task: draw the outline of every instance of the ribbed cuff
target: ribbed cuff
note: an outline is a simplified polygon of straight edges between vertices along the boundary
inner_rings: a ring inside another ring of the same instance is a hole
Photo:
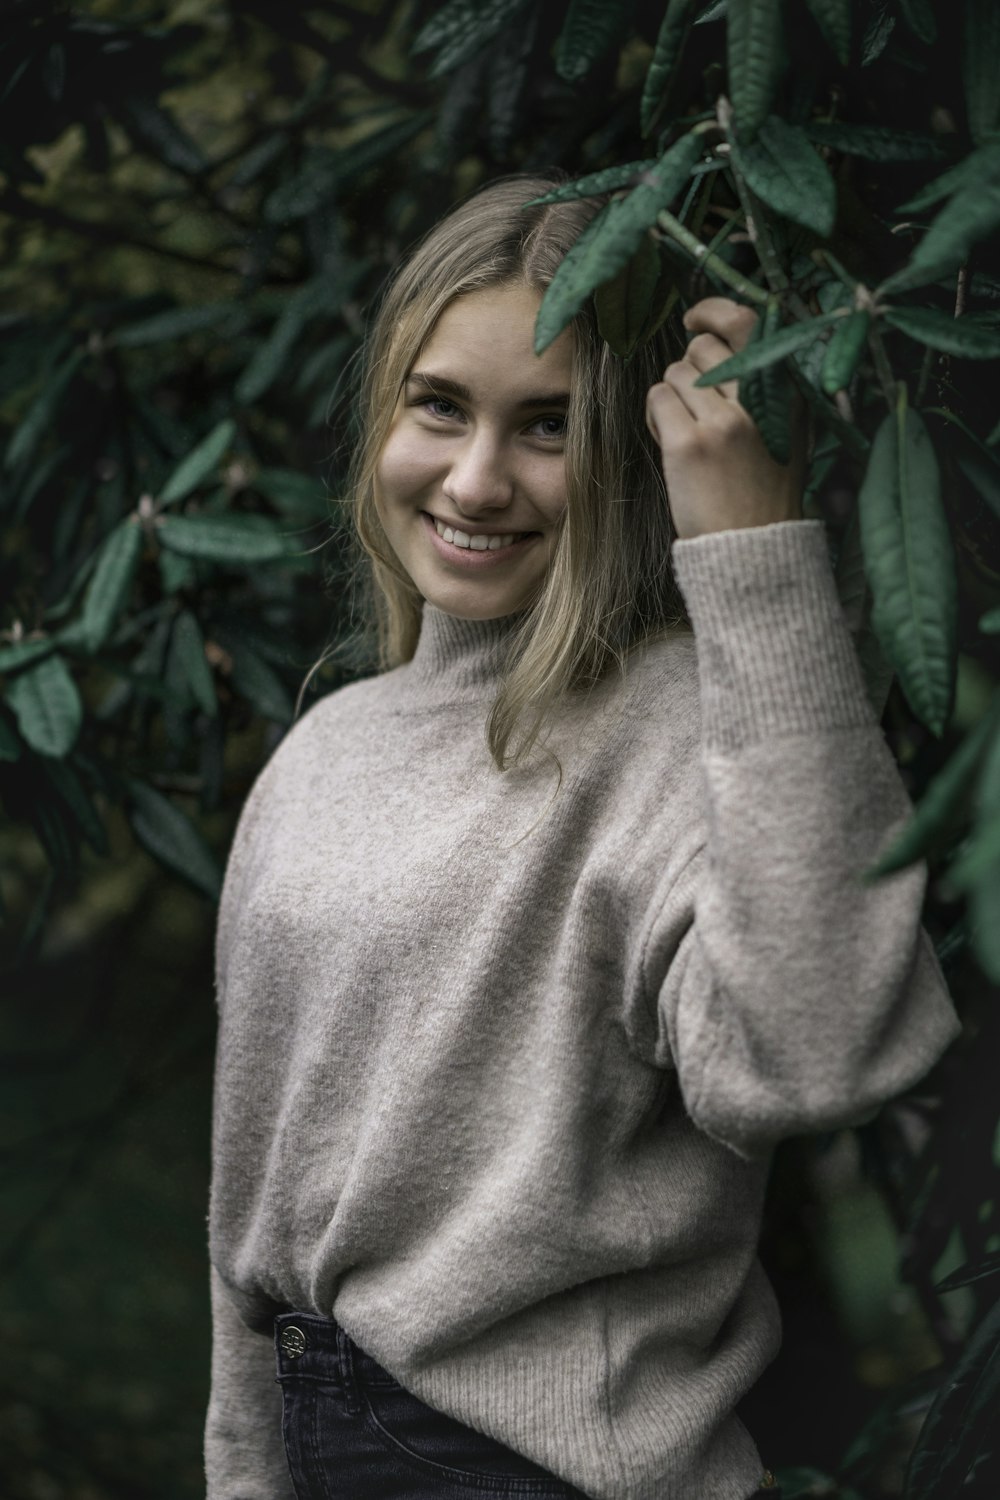
[[[703,741],[709,748],[731,751],[767,738],[870,725],[875,722],[854,646],[841,609],[828,554],[824,522],[817,520],[796,520],[711,533],[677,541],[672,550],[673,566],[694,626],[702,701]]]

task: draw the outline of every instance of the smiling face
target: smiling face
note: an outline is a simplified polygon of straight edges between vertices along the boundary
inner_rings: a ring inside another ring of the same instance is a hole
[[[529,603],[545,578],[566,504],[565,427],[573,364],[573,334],[565,331],[540,357],[533,353],[533,335],[541,294],[518,282],[462,295],[447,306],[417,356],[404,385],[376,471],[374,496],[379,518],[392,549],[423,598],[445,612],[466,619],[492,619],[511,614]]]

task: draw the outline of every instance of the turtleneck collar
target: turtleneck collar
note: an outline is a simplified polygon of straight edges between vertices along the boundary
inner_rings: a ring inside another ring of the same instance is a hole
[[[522,613],[491,620],[469,620],[450,615],[426,602],[423,608],[421,630],[415,653],[406,670],[411,684],[434,688],[435,693],[481,688],[495,682],[504,665],[506,648],[523,617]]]

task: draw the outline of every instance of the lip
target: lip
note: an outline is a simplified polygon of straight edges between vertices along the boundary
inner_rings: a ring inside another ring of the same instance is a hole
[[[442,559],[453,566],[461,567],[475,571],[500,565],[520,554],[541,538],[540,534],[534,531],[507,546],[491,550],[474,550],[457,546],[444,540],[437,532],[434,518],[427,512],[421,512],[421,517],[431,542]],[[482,533],[487,535],[510,534],[496,531]]]

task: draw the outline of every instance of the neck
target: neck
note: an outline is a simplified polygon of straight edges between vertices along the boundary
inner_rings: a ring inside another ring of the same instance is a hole
[[[429,604],[424,604],[420,635],[415,653],[407,669],[408,675],[413,683],[447,685],[456,689],[482,688],[495,683],[503,669],[508,648],[524,616],[523,612],[491,620],[470,620],[450,615]]]

